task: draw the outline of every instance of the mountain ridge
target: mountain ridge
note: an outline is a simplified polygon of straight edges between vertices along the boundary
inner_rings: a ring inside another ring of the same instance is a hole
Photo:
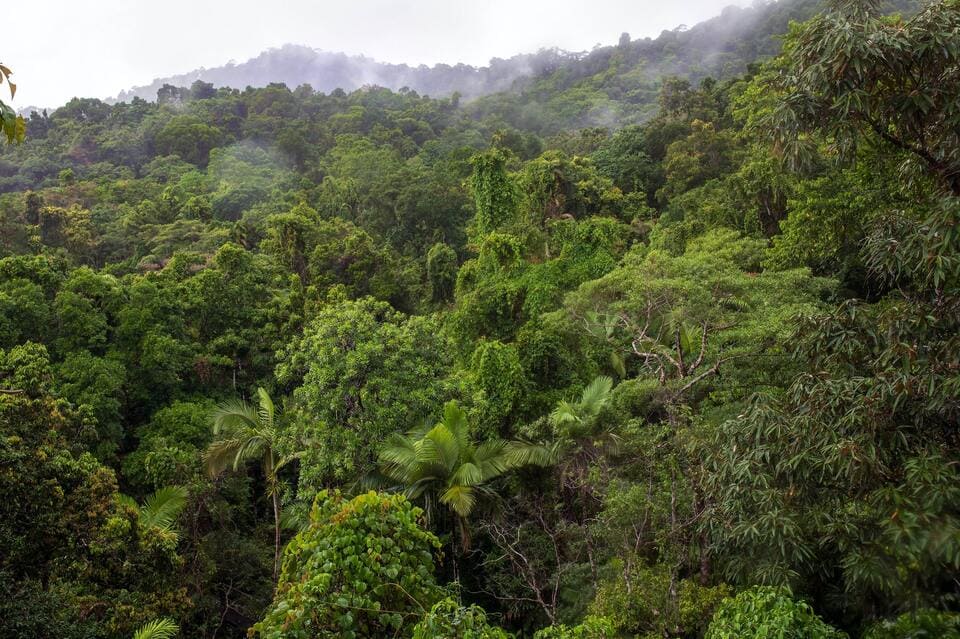
[[[435,97],[446,97],[457,93],[468,99],[521,88],[534,79],[566,69],[577,75],[583,67],[591,68],[590,61],[627,48],[639,53],[636,62],[653,66],[653,75],[685,72],[690,60],[675,60],[677,51],[693,49],[706,74],[726,75],[742,72],[747,60],[773,55],[780,49],[772,35],[784,32],[790,20],[805,20],[823,4],[820,0],[777,0],[757,3],[745,8],[731,5],[721,10],[717,16],[698,23],[689,29],[682,27],[664,31],[655,38],[630,39],[628,33],[621,34],[619,44],[597,47],[590,51],[572,52],[552,47],[504,58],[492,58],[486,67],[463,64],[412,65],[379,61],[366,56],[327,51],[303,45],[289,44],[266,50],[244,62],[194,70],[154,79],[151,83],[122,91],[111,101],[128,101],[135,97],[153,101],[163,85],[182,87],[198,81],[239,89],[249,86],[260,87],[279,82],[294,87],[307,84],[317,91],[328,92],[338,89],[348,92],[371,85],[397,90],[406,88]],[[733,55],[738,59],[735,64],[725,64]]]

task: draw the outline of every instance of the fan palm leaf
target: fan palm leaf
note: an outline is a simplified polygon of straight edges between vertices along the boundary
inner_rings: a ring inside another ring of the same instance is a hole
[[[465,462],[458,467],[450,478],[450,485],[474,486],[480,484],[486,480],[484,473],[480,466],[471,462]]]
[[[258,388],[257,393],[259,401],[259,406],[257,411],[259,419],[257,424],[272,430],[274,423],[275,412],[275,407],[273,402],[266,390],[262,388]]]
[[[609,400],[613,385],[613,379],[607,376],[598,376],[585,388],[578,403],[581,414],[593,418],[597,416]]]
[[[494,440],[480,443],[473,452],[473,459],[481,468],[483,475],[483,481],[488,481],[515,467],[510,457],[507,453],[511,445],[502,440]]]
[[[469,446],[469,428],[466,414],[455,401],[449,401],[444,406],[444,410],[442,423],[454,436],[461,451]]]
[[[516,468],[529,465],[545,467],[555,465],[562,455],[564,448],[563,442],[555,442],[544,444],[539,444],[515,441],[509,443],[504,455],[511,468]]]
[[[235,399],[221,403],[214,411],[212,417],[214,435],[228,434],[233,431],[248,429],[255,429],[261,425],[259,411],[243,400]]]
[[[582,419],[576,406],[562,399],[551,413],[549,418],[551,423],[556,426],[572,422],[578,422]]]
[[[205,466],[210,477],[214,478],[228,469],[233,469],[237,467],[237,458],[238,452],[241,448],[243,443],[241,439],[219,439],[212,442],[207,448],[204,453],[204,458]]]
[[[440,423],[430,430],[422,440],[424,453],[423,460],[428,463],[436,463],[445,467],[448,472],[452,472],[455,468],[466,447],[462,442],[461,438],[457,432],[448,428],[446,424]]]

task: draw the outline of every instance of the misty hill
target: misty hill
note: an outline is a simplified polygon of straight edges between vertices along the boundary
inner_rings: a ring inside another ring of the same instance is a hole
[[[127,101],[134,97],[153,100],[164,83],[184,88],[197,80],[232,88],[259,87],[279,81],[291,87],[307,84],[317,91],[328,92],[339,89],[349,92],[364,86],[374,85],[397,90],[405,87],[421,93],[437,97],[458,93],[469,98],[528,87],[538,79],[556,76],[560,84],[568,86],[579,79],[607,70],[616,61],[615,75],[628,76],[632,85],[644,85],[666,74],[700,77],[707,75],[722,77],[741,73],[749,62],[777,53],[779,45],[778,35],[785,32],[790,20],[806,20],[821,6],[820,0],[781,0],[777,2],[759,2],[748,8],[727,7],[719,16],[692,27],[663,32],[659,37],[633,40],[624,33],[618,45],[597,48],[589,52],[568,52],[552,49],[500,59],[495,58],[485,67],[439,64],[431,67],[384,63],[365,57],[329,52],[298,45],[288,45],[266,51],[248,61],[157,79],[149,85],[132,88],[119,94],[118,100]],[[649,97],[644,91],[639,98],[646,103]]]
[[[632,40],[624,33],[617,45],[597,48],[590,52],[566,59],[553,70],[516,81],[511,91],[484,96],[467,106],[475,118],[496,118],[519,129],[550,135],[569,129],[589,127],[617,127],[645,122],[655,114],[662,78],[675,76],[694,86],[707,77],[720,80],[740,76],[752,64],[776,55],[781,49],[781,38],[792,21],[805,21],[823,9],[826,3],[821,0],[781,0],[777,2],[759,2],[748,8],[728,7],[717,16],[692,27],[663,32],[658,38]],[[918,5],[917,0],[894,0],[887,3],[886,10],[908,13]]]
[[[397,90],[406,87],[427,95],[444,96],[459,92],[467,98],[510,89],[516,79],[548,72],[563,64],[576,60],[578,56],[557,50],[514,56],[507,60],[493,58],[488,66],[479,68],[463,64],[452,65],[440,64],[431,67],[384,63],[365,57],[324,51],[300,45],[287,44],[282,47],[268,50],[245,62],[208,69],[202,68],[186,73],[156,80],[150,84],[121,92],[117,99],[125,102],[135,97],[151,100],[156,99],[158,90],[165,84],[182,87],[199,80],[221,86],[237,88],[262,87],[272,83],[283,83],[292,88],[306,83],[318,91],[328,93],[338,88],[348,92],[371,85]]]

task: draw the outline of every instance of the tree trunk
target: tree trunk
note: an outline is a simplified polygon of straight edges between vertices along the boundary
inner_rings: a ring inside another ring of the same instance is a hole
[[[470,550],[471,542],[471,537],[468,524],[466,518],[457,515],[457,520],[460,531],[461,541],[461,548],[460,553],[464,555]]]
[[[280,533],[280,513],[279,496],[277,491],[275,488],[272,492],[272,497],[275,525],[275,551],[273,573],[274,582],[277,582],[278,574],[280,555],[280,542],[281,538]]]

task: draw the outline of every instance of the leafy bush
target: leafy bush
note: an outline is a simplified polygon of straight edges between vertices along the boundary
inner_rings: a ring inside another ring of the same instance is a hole
[[[489,624],[484,610],[478,606],[474,605],[464,607],[451,598],[446,598],[435,605],[413,629],[413,639],[507,639],[511,636],[500,628]]]
[[[894,620],[881,622],[870,628],[864,635],[864,639],[960,639],[960,614],[928,609],[902,615]]]
[[[589,616],[580,624],[572,627],[562,624],[547,627],[535,633],[534,639],[610,639],[616,636],[613,624],[610,620],[603,617]]]
[[[675,636],[696,637],[701,635],[712,612],[731,591],[725,584],[705,588],[692,579],[675,579],[669,567],[663,564],[658,564],[651,567],[637,570],[631,574],[629,585],[623,577],[606,581],[601,584],[590,610],[594,614],[608,619],[619,635],[649,637]]]
[[[781,589],[757,586],[724,601],[714,615],[704,639],[764,639],[771,637],[786,639],[843,639],[846,635],[822,621],[807,604],[794,600]]]
[[[433,553],[441,547],[437,537],[419,527],[420,511],[399,495],[386,495],[370,492],[348,500],[339,493],[322,491],[315,501],[308,528],[296,536],[285,549],[282,570],[275,599],[265,618],[252,628],[263,639],[294,639],[320,637],[351,639],[366,637],[407,636],[422,611],[440,598],[441,590],[434,581]]]

